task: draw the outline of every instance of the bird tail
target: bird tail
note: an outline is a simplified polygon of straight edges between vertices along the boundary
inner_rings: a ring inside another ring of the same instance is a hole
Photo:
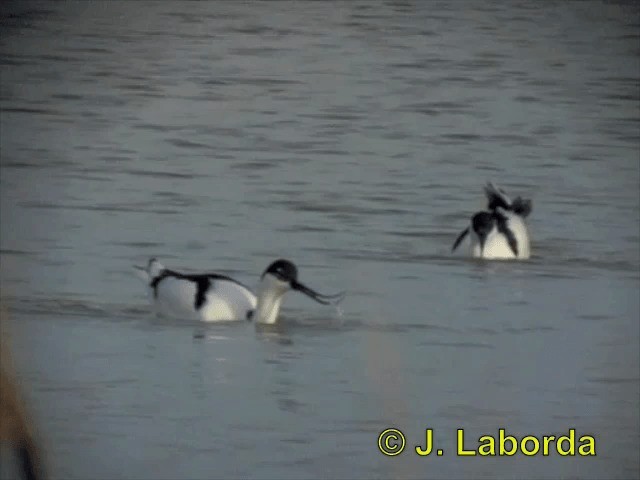
[[[139,266],[134,264],[133,268],[135,273],[141,280],[147,284],[150,283],[151,279],[146,267]]]
[[[503,190],[492,183],[488,182],[484,189],[486,195],[488,200],[488,210],[494,210],[497,208],[514,212],[516,214],[524,218],[530,214],[532,210],[532,203],[530,199],[524,199],[519,196],[512,201]]]
[[[146,267],[140,266],[134,266],[134,270],[137,276],[148,285],[152,280],[162,273],[165,268],[156,258],[151,258],[148,263]]]
[[[505,210],[509,210],[512,204],[511,200],[504,191],[490,182],[488,182],[484,189],[486,195],[488,200],[488,210],[494,210],[499,207]]]

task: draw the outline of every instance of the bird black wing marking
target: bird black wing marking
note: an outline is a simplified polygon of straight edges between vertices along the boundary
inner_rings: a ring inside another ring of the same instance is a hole
[[[508,226],[506,218],[501,215],[495,215],[497,221],[497,225],[498,231],[506,237],[510,247],[516,257],[518,256],[518,244],[514,234]]]
[[[198,311],[206,301],[206,294],[212,284],[208,276],[198,275],[193,280],[196,284],[196,292],[194,306]]]
[[[456,249],[459,245],[464,239],[469,232],[469,228],[468,227],[462,231],[456,239],[452,247],[452,252],[456,250]]]
[[[157,298],[157,289],[160,282],[164,279],[168,277],[175,277],[177,273],[178,272],[173,272],[165,269],[159,274],[151,280],[150,285],[154,292],[154,298]]]

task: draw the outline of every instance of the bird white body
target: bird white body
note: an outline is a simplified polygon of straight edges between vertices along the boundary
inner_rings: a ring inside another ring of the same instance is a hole
[[[198,283],[188,279],[194,277],[167,275],[159,280],[154,286],[152,282],[161,277],[166,270],[162,264],[152,260],[147,269],[136,267],[137,274],[147,284],[149,296],[155,310],[159,315],[189,320],[198,320],[208,322],[248,320],[248,314],[256,308],[257,302],[257,297],[250,289],[234,281],[226,279],[220,276],[213,276],[209,279],[210,285],[204,295],[204,301],[198,309],[194,303],[198,293]]]
[[[242,320],[247,320],[248,313],[254,310],[257,304],[257,298],[249,289],[231,281],[219,280],[213,280],[213,287],[205,294],[206,300],[200,309],[194,309],[194,298],[198,290],[194,283],[177,278],[169,277],[158,283],[156,309],[160,312],[174,317],[198,320],[208,322]]]

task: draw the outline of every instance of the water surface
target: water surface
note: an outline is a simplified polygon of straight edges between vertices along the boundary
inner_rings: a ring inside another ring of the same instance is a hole
[[[632,2],[508,3],[382,2],[234,3],[128,2],[2,3],[0,119],[0,249],[2,295],[12,314],[11,332],[28,399],[48,451],[53,478],[633,478],[639,474],[639,143],[639,10]],[[298,264],[301,280],[323,292],[349,290],[340,312],[291,293],[287,298],[278,329],[258,329],[251,323],[208,326],[154,318],[141,285],[130,268],[152,256],[179,270],[214,269],[254,286],[269,261],[283,256]],[[472,213],[483,206],[482,184],[493,179],[511,193],[532,198],[533,259],[525,263],[480,263],[449,255],[450,246]],[[597,437],[597,457],[456,458],[455,429],[464,428],[470,440],[502,428],[515,435],[565,434],[569,428]],[[405,453],[391,459],[378,452],[377,435],[389,426],[403,429],[409,441]],[[431,426],[443,457],[420,458],[411,452]]]

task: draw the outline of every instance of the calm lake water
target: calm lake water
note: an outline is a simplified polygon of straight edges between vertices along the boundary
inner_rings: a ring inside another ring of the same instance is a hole
[[[638,478],[639,472],[640,108],[640,9],[634,2],[201,2],[115,2],[2,3],[0,147],[1,297],[10,310],[14,355],[54,479],[564,478]],[[151,314],[144,288],[130,268],[152,256],[179,270],[219,270],[253,286],[269,262],[282,256],[297,263],[302,281],[323,292],[349,291],[340,309],[320,306],[301,296],[288,295],[277,329],[258,329],[250,322],[212,326],[158,319]],[[452,242],[484,200],[481,187],[491,179],[513,194],[533,198],[531,261],[479,263],[449,253]],[[511,435],[594,435],[597,456],[457,457],[455,451],[457,428],[464,428],[469,449],[483,435],[505,428]],[[392,426],[407,436],[407,450],[394,458],[379,453],[378,433]],[[418,457],[412,448],[423,441],[429,427],[443,456]]]

